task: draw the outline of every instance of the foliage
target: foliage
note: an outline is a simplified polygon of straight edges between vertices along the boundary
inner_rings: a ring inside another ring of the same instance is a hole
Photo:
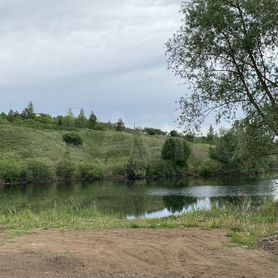
[[[213,144],[214,142],[215,137],[214,130],[212,126],[213,125],[210,125],[207,135],[207,141],[209,144]]]
[[[146,177],[155,179],[162,178],[171,178],[176,176],[177,175],[176,170],[172,163],[169,163],[169,161],[162,160],[158,160],[156,161],[151,161],[147,164],[146,171]]]
[[[95,127],[96,127],[98,123],[97,118],[93,111],[90,113],[89,120],[89,128],[91,129],[95,129]]]
[[[78,172],[79,170],[78,177],[79,175],[79,180],[83,182],[90,182],[95,180],[99,180],[103,179],[103,175],[102,170],[98,165],[90,163],[91,164],[87,163],[85,164],[81,164],[79,167]]]
[[[163,132],[162,130],[154,128],[144,128],[144,129],[143,131],[149,135],[166,135],[166,132]]]
[[[33,160],[25,161],[15,161],[12,160],[8,161],[0,161],[0,182],[1,180],[5,183],[13,184],[28,183],[33,183],[48,182],[53,180],[54,176],[48,167],[44,164],[38,161]]]
[[[175,130],[171,130],[170,132],[170,136],[173,137],[179,137],[179,135],[177,131]]]
[[[79,128],[86,128],[88,126],[88,122],[84,112],[84,111],[83,107],[80,111],[80,112],[78,116],[75,120],[75,126]]]
[[[65,181],[69,181],[73,180],[76,175],[75,173],[76,169],[75,163],[74,165],[70,160],[62,160],[57,164],[56,169],[56,174],[59,180]]]
[[[66,128],[70,129],[74,127],[75,120],[74,115],[71,109],[69,109],[67,114],[64,118],[63,116],[62,122],[62,126],[66,127]]]
[[[82,145],[83,140],[82,139],[82,138],[78,133],[74,132],[69,132],[71,133],[67,133],[63,135],[63,140],[68,144],[76,146],[81,145]]]
[[[146,174],[146,168],[143,162],[135,161],[130,160],[126,166],[125,169],[125,176],[129,179],[138,179],[145,178]]]
[[[170,137],[172,138],[167,139],[164,145],[163,145],[161,153],[162,159],[170,161],[174,164],[172,165],[178,166],[185,167],[187,163],[188,158],[190,154],[190,149],[186,142],[182,139],[178,138],[174,138]]]
[[[278,5],[277,0],[242,0],[234,1],[212,0],[192,0],[182,3],[181,12],[184,17],[183,24],[179,30],[166,44],[166,51],[169,67],[177,75],[189,81],[193,92],[189,95],[180,99],[179,105],[181,110],[180,121],[190,127],[195,124],[194,128],[199,128],[205,117],[213,111],[217,111],[216,120],[219,121],[221,117],[233,118],[238,108],[242,108],[249,119],[256,119],[259,123],[278,135],[277,115],[278,111],[278,87],[277,74],[278,70],[277,55],[278,30],[277,26],[278,16]]]
[[[277,150],[274,141],[274,137],[272,133],[267,132],[267,129],[259,129],[256,123],[244,121],[245,122],[236,122],[230,130],[222,131],[219,139],[216,144],[215,148],[211,148],[210,153],[210,157],[221,163],[223,165],[223,169],[227,171],[231,171],[257,173],[265,172],[269,167],[269,163],[271,163],[271,155],[276,154]]]
[[[205,160],[207,161],[203,161],[200,166],[200,175],[204,177],[210,177],[219,175],[222,171],[222,164],[219,162],[212,160]]]
[[[125,129],[125,125],[122,119],[120,118],[116,124],[116,130],[119,131],[123,131]]]
[[[22,111],[21,116],[22,118],[29,119],[33,119],[37,116],[35,116],[34,107],[32,102],[29,102],[26,108]]]

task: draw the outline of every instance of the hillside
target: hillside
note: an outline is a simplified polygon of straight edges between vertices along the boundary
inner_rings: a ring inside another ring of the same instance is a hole
[[[77,130],[83,139],[83,145],[79,147],[73,147],[66,144],[62,139],[63,134],[68,132],[64,130],[46,129],[39,129],[7,122],[0,122],[0,161],[10,163],[33,160],[44,164],[54,169],[58,162],[66,158],[77,163],[90,163],[94,162],[101,166],[105,176],[111,176],[120,175],[124,166],[135,151],[139,148],[143,161],[155,160],[159,160],[162,146],[167,137],[160,135],[153,136],[140,133],[134,134],[109,130],[105,131],[86,129]],[[208,159],[208,152],[210,145],[206,144],[197,144],[189,143],[191,150],[191,154],[188,163],[190,173],[198,172],[201,162]]]

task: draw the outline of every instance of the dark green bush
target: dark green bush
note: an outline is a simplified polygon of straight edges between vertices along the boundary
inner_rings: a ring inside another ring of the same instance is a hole
[[[18,183],[36,183],[49,181],[53,179],[53,175],[48,167],[42,163],[37,161],[29,161],[25,162],[21,161],[2,161],[0,164],[0,180],[5,183],[15,184]]]
[[[200,167],[200,175],[204,177],[209,177],[213,176],[218,175],[220,174],[222,170],[222,166],[221,163],[218,162],[213,160],[209,160],[202,162],[202,163]]]
[[[100,180],[103,179],[103,173],[101,167],[97,165],[93,164],[83,164],[81,165],[80,165],[78,170],[79,170],[78,176],[81,181],[84,182],[88,182],[96,180]]]
[[[136,179],[145,178],[146,174],[146,169],[143,163],[138,161],[129,161],[125,168],[125,176],[130,179]]]
[[[162,159],[170,161],[176,166],[182,167],[186,167],[188,158],[190,154],[190,149],[188,145],[183,139],[179,138],[172,137],[168,139],[167,139],[164,145],[163,146],[161,154],[162,155]]]
[[[50,167],[48,167],[42,163],[37,161],[29,161],[26,166],[26,167],[24,171],[24,178],[26,182],[34,183],[45,182],[53,179],[53,176],[49,168]]]
[[[71,181],[74,179],[75,175],[75,166],[71,161],[67,160],[63,160],[59,162],[56,167],[56,174],[59,180],[70,181]]]
[[[0,162],[0,179],[5,183],[20,183],[24,181],[26,175],[26,171],[24,163],[16,161],[4,161]]]
[[[158,178],[166,178],[175,177],[176,175],[176,171],[172,163],[168,161],[164,161],[162,160],[160,161],[153,161],[148,163],[146,171],[146,177],[151,178],[157,179]]]
[[[83,141],[81,136],[78,133],[74,132],[70,132],[63,135],[63,139],[67,144],[76,145],[74,146],[81,145]]]

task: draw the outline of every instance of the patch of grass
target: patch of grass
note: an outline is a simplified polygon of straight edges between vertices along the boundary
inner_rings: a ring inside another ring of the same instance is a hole
[[[265,202],[260,208],[241,210],[231,207],[220,208],[214,207],[208,211],[196,211],[180,216],[176,216],[159,219],[142,219],[128,220],[117,214],[105,214],[98,211],[92,207],[83,207],[79,204],[72,201],[56,204],[51,208],[39,211],[34,211],[30,209],[25,209],[0,212],[0,230],[13,235],[31,232],[43,229],[78,230],[108,229],[117,228],[140,228],[163,229],[192,227],[196,227],[209,230],[219,228],[224,228],[229,230],[228,236],[231,238],[232,242],[251,248],[255,248],[259,239],[277,233],[277,203],[269,201]]]

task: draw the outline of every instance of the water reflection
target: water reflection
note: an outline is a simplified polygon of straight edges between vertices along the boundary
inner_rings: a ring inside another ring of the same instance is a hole
[[[0,211],[18,210],[28,208],[35,210],[41,210],[53,207],[54,205],[65,202],[83,207],[92,208],[96,208],[103,212],[111,212],[116,213],[128,218],[156,218],[177,215],[196,210],[210,209],[212,205],[222,207],[228,205],[233,205],[240,208],[246,208],[246,206],[258,207],[267,199],[277,199],[278,195],[278,189],[273,179],[212,179],[208,180],[196,179],[148,181],[134,181],[130,182],[120,181],[113,181],[95,182],[91,184],[74,184],[70,185],[54,184],[46,186],[41,185],[12,187],[6,188],[0,190]]]

